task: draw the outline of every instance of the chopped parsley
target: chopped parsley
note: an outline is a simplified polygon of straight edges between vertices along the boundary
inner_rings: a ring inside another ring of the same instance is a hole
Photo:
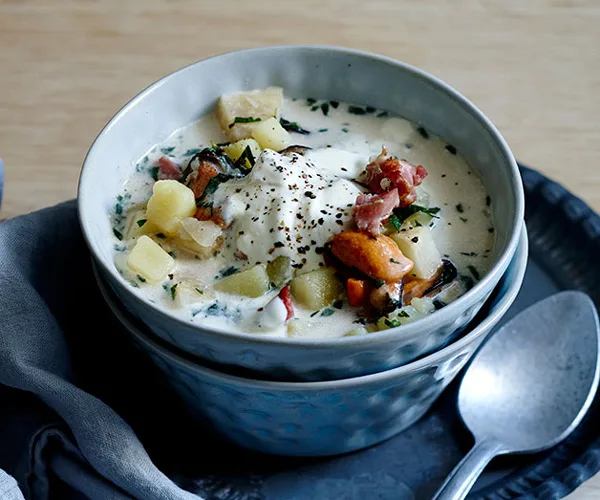
[[[349,107],[348,105],[348,112],[351,114],[358,115],[362,115],[366,114],[366,111],[362,107],[350,105]]]
[[[236,160],[235,165],[239,167],[246,167],[246,161],[247,159],[250,164],[252,168],[255,164],[255,159],[251,149],[249,145],[248,144],[238,159]]]
[[[113,233],[118,240],[123,240],[123,236],[121,232],[114,228],[113,229]]]
[[[467,223],[468,219],[463,217],[459,217],[459,218],[463,223]]]
[[[232,178],[232,176],[227,174],[220,173],[216,176],[210,179],[204,191],[203,196],[209,195],[214,193],[217,189],[220,184]]]
[[[231,267],[220,270],[219,273],[223,278],[226,277],[230,276],[238,272],[238,270],[235,266],[231,266]]]
[[[165,147],[161,148],[160,152],[166,155],[174,151],[175,147],[173,146],[171,147]]]
[[[445,148],[450,154],[455,155],[457,154],[457,151],[456,147],[450,144],[447,144],[445,147]]]
[[[123,211],[123,208],[121,202],[118,202],[115,206],[115,212],[117,215],[121,215]]]
[[[195,291],[201,295],[205,294],[204,293],[201,289],[197,288],[195,288]]]
[[[323,132],[327,132],[329,130],[326,128],[322,128],[318,130],[318,132],[323,133]]]
[[[217,299],[213,304],[208,307],[204,309],[199,309],[191,313],[194,318],[197,314],[203,313],[207,316],[225,316],[237,322],[241,319],[241,314],[239,309],[230,310],[226,304],[220,304]]]
[[[286,130],[290,132],[294,132],[305,135],[309,135],[310,133],[308,130],[304,129],[296,122],[291,122],[283,118],[280,118],[280,123],[282,127]]]
[[[334,314],[336,312],[332,309],[330,308],[327,308],[323,309],[320,315],[320,316],[327,317],[328,317]]]
[[[170,292],[172,300],[175,300],[176,296],[176,292],[178,284],[174,284],[174,285],[170,287]]]
[[[403,222],[400,219],[396,214],[392,214],[388,220],[389,223],[393,226],[396,231],[399,231]]]
[[[439,218],[435,214],[439,213],[441,209],[436,207],[427,208],[416,204],[412,204],[407,207],[399,208],[395,209],[393,215],[390,219],[390,221],[394,215],[401,223],[407,218],[417,212],[422,212],[427,214],[435,218]],[[393,221],[392,224],[396,224]]]
[[[390,262],[396,264],[400,264],[402,263],[393,258],[390,258]]]
[[[183,156],[187,157],[189,156],[193,156],[201,152],[203,150],[199,148],[191,148],[193,149],[188,149],[184,154],[183,152]]]
[[[322,103],[320,107],[324,115],[327,116],[329,111],[329,104],[327,103]]]
[[[146,279],[140,275],[138,273],[137,278],[140,282],[145,283],[146,281]]]
[[[425,129],[424,127],[420,126],[417,128],[417,132],[425,139],[429,139],[429,134]]]
[[[306,101],[307,105],[311,106],[315,104],[317,102],[316,99],[312,98],[307,98]]]
[[[159,167],[157,167],[159,166],[149,167],[148,171],[150,175],[153,179],[154,181],[158,181],[158,177]]]
[[[410,317],[408,313],[406,311],[402,310],[401,311],[400,310],[398,314],[400,317],[404,317],[406,318]]]
[[[395,328],[396,327],[401,326],[401,324],[399,320],[395,319],[391,319],[391,320],[386,318],[384,321],[384,324],[389,327],[391,328]]]
[[[237,123],[251,123],[263,121],[260,117],[256,118],[250,117],[238,117],[236,116],[233,123],[229,124],[229,128],[231,128]]]
[[[142,227],[147,221],[146,219],[141,219],[136,222],[138,226],[138,227]]]
[[[345,128],[340,129],[343,131],[341,132],[348,133],[349,131],[349,129],[344,127]]]
[[[464,208],[462,204],[460,203],[458,204],[457,204],[455,208],[456,208],[457,212],[462,213],[464,212]]]

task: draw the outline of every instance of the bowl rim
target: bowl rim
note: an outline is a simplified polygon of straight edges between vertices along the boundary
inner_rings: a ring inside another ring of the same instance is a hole
[[[524,224],[520,234],[519,244],[513,259],[513,264],[516,268],[516,276],[510,283],[507,291],[493,308],[492,312],[463,337],[441,349],[419,359],[401,366],[384,371],[365,375],[339,379],[320,381],[277,381],[248,378],[221,372],[185,358],[152,340],[135,325],[114,298],[114,293],[109,292],[109,288],[98,272],[97,266],[93,266],[98,288],[107,305],[119,323],[149,349],[157,352],[163,357],[190,370],[203,373],[211,378],[224,380],[230,383],[258,389],[295,390],[311,390],[315,391],[335,388],[339,389],[360,386],[367,384],[376,383],[413,373],[429,366],[459,351],[482,336],[491,334],[498,323],[512,305],[520,291],[527,268],[529,253],[529,242],[526,228]]]
[[[186,65],[161,77],[136,94],[119,109],[99,132],[85,155],[80,173],[77,191],[77,213],[83,236],[89,250],[104,272],[111,276],[139,305],[150,309],[187,329],[193,329],[204,335],[217,336],[231,341],[240,340],[247,344],[296,346],[301,347],[325,347],[329,346],[375,344],[388,341],[390,337],[410,337],[432,328],[436,323],[450,321],[462,311],[467,304],[476,302],[479,296],[498,282],[506,270],[519,244],[521,229],[524,223],[524,189],[516,160],[506,141],[494,124],[478,107],[450,85],[434,75],[408,63],[386,56],[366,51],[337,46],[323,45],[277,45],[235,50],[216,54]],[[516,201],[512,223],[512,233],[503,251],[486,275],[461,297],[432,314],[408,324],[376,332],[371,336],[346,336],[331,338],[278,337],[230,331],[225,328],[207,327],[179,317],[169,310],[162,308],[129,289],[120,274],[99,257],[91,237],[92,231],[86,218],[82,193],[86,185],[88,160],[101,145],[102,140],[116,122],[141,100],[182,73],[213,59],[246,56],[263,52],[289,50],[319,53],[325,51],[352,57],[375,60],[410,73],[456,102],[474,117],[490,136],[509,168],[512,188]]]

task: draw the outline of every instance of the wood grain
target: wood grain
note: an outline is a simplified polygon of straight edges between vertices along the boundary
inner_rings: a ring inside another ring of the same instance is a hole
[[[318,1],[312,0],[244,2],[231,0],[0,0],[0,155],[6,163],[6,185],[1,217],[11,217],[74,197],[81,163],[96,134],[117,110],[138,91],[170,71],[208,56],[233,49],[278,44],[329,44],[364,49],[406,61],[439,76],[467,96],[491,118],[505,136],[518,160],[555,178],[600,211],[600,153],[598,128],[600,112],[600,4],[594,0],[457,0],[453,2],[426,0]],[[600,499],[600,478],[592,479],[571,496],[572,500]]]

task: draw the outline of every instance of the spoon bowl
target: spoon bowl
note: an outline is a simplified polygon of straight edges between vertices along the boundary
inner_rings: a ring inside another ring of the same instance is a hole
[[[600,373],[600,331],[597,311],[591,299],[582,292],[566,291],[554,295],[524,310],[501,328],[482,346],[471,362],[461,382],[458,398],[458,407],[462,420],[475,437],[476,445],[455,469],[434,498],[438,500],[457,500],[465,497],[479,475],[492,458],[500,454],[537,452],[552,447],[567,437],[579,423],[591,405],[597,389]]]

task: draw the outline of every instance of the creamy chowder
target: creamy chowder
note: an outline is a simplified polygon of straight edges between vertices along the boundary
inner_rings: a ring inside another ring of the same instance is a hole
[[[461,296],[489,270],[495,237],[489,198],[479,176],[455,147],[417,124],[377,109],[340,102],[283,97],[281,89],[273,88],[223,96],[215,112],[179,130],[140,159],[116,200],[113,216],[116,267],[129,282],[154,303],[187,321],[223,330],[263,335],[322,338],[369,334],[422,318]]]

